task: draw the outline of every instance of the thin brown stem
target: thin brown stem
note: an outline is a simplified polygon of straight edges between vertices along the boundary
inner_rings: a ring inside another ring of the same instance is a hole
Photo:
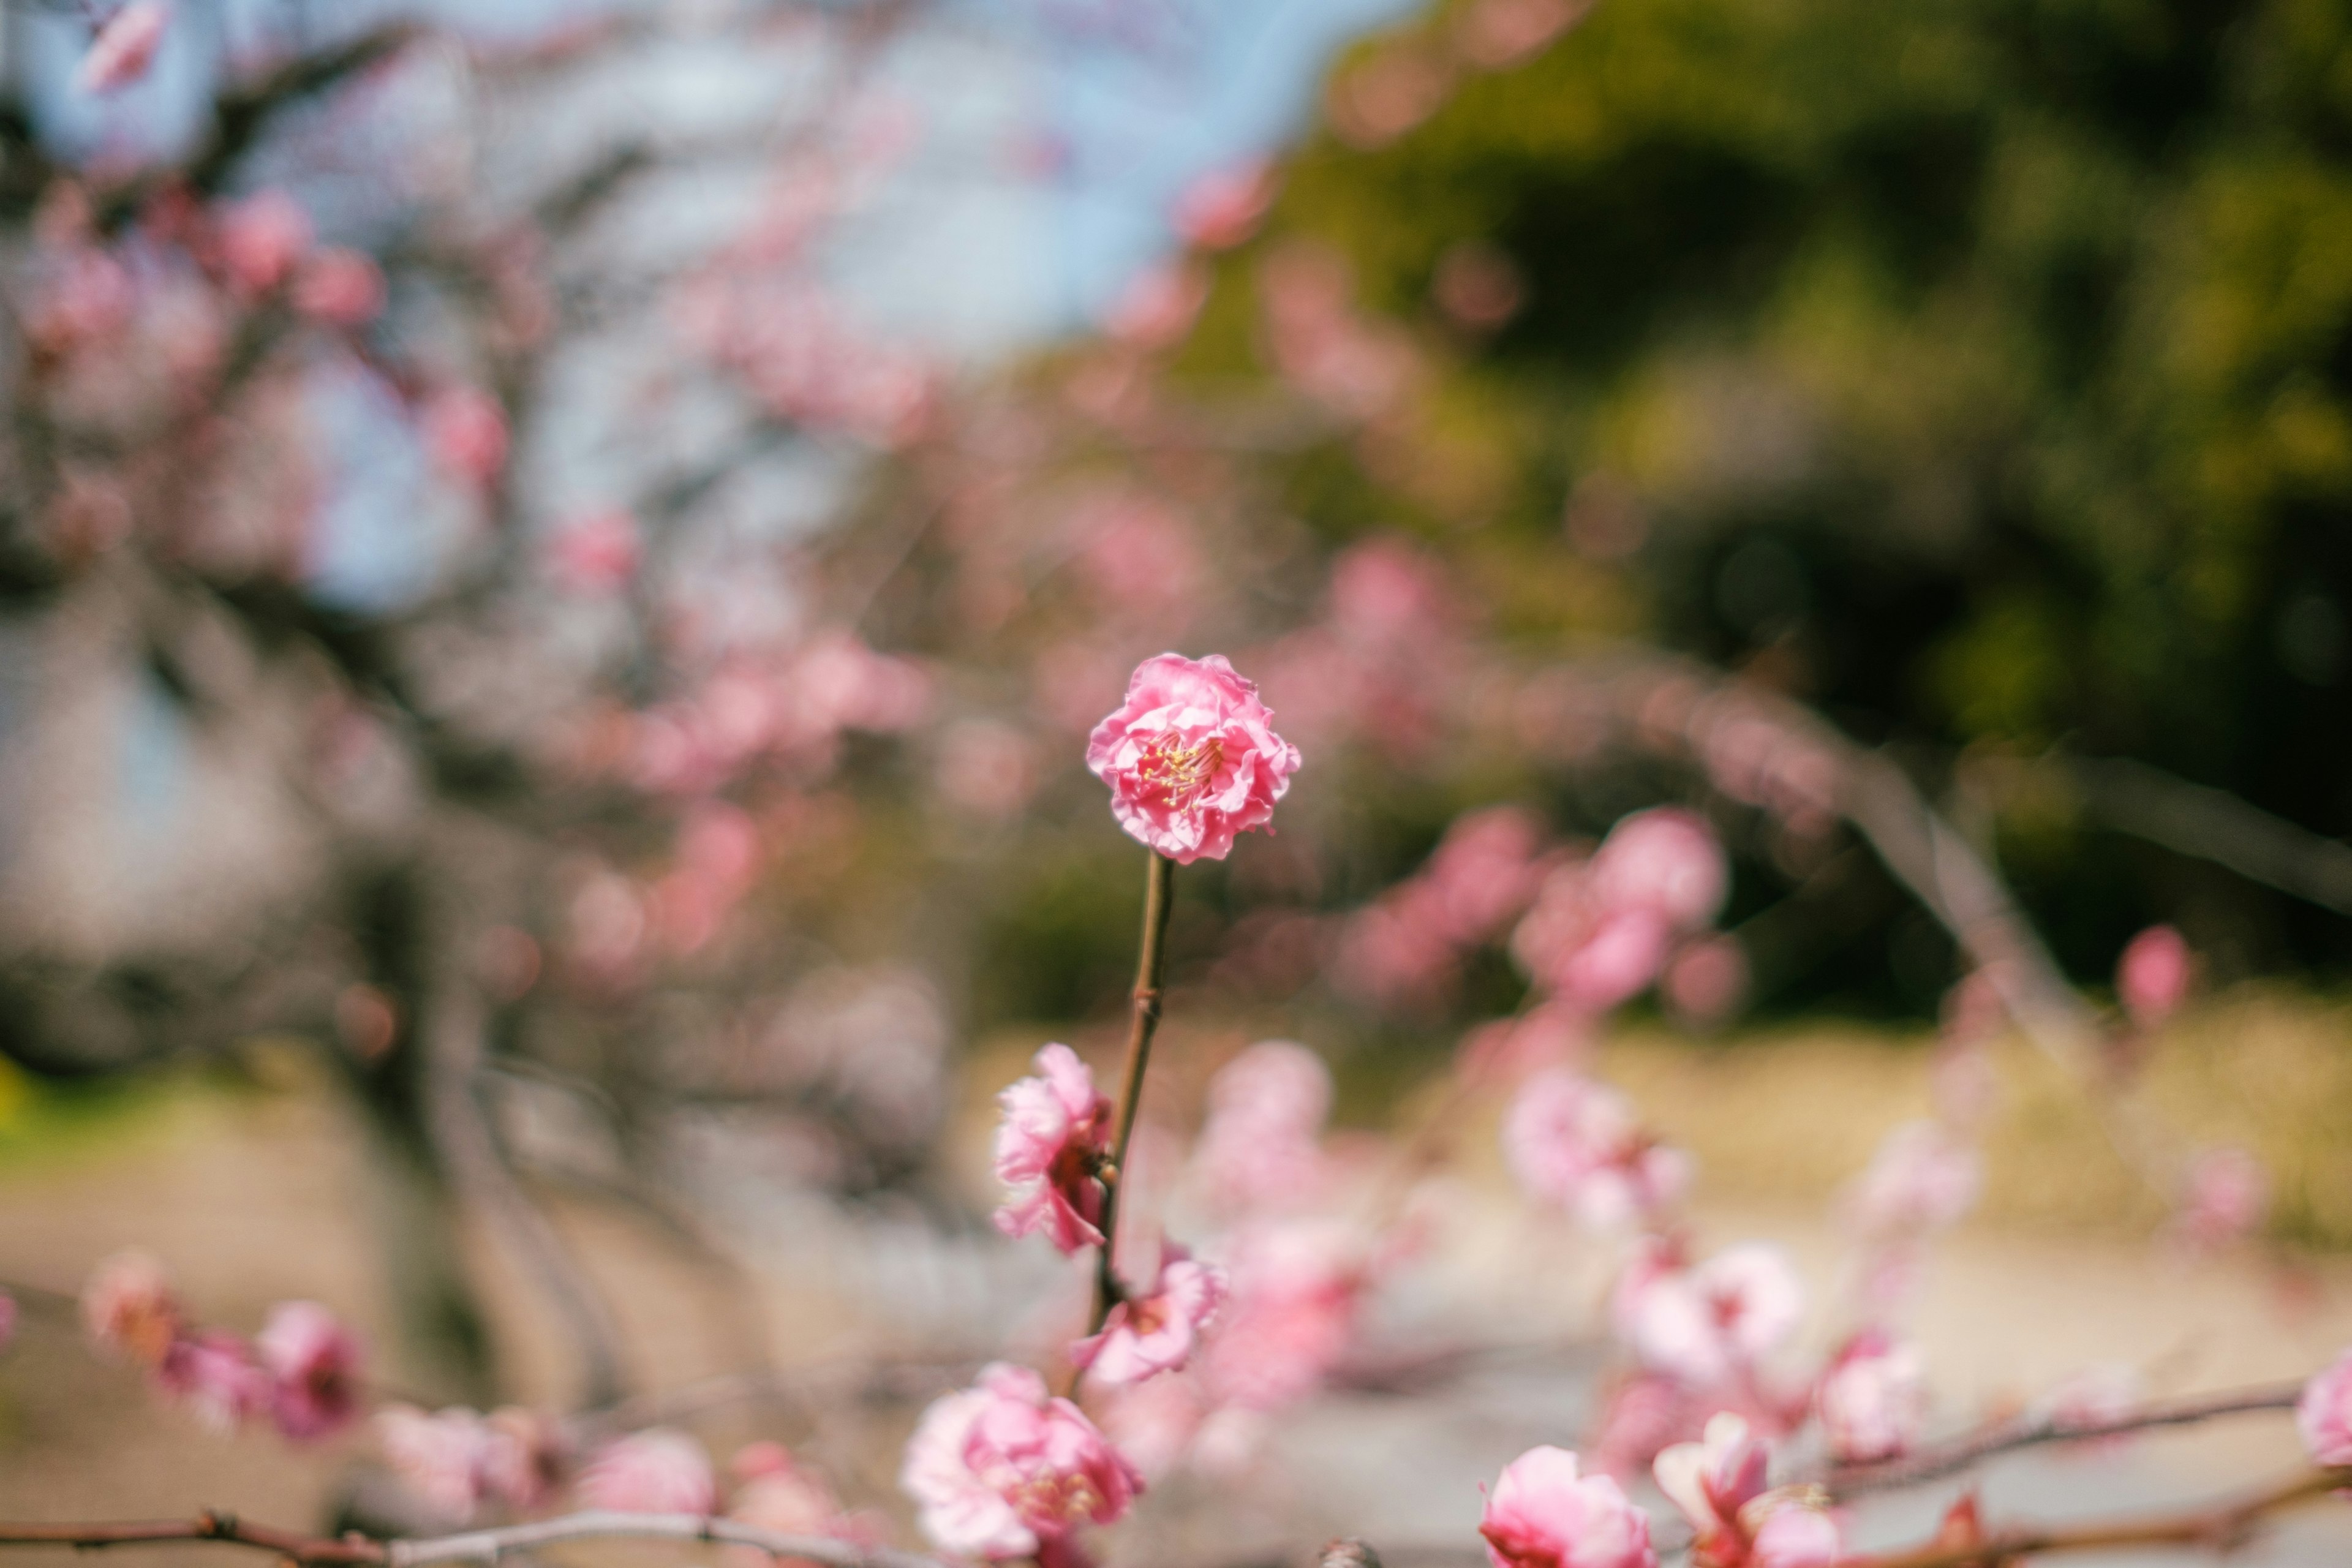
[[[1132,995],[1131,1021],[1116,1110],[1114,1135],[1108,1160],[1099,1173],[1104,1191],[1100,1225],[1105,1239],[1098,1251],[1095,1297],[1087,1333],[1097,1332],[1123,1290],[1115,1272],[1118,1208],[1153,1037],[1160,1016],[1165,934],[1171,905],[1174,862],[1154,851],[1149,855],[1145,903],[1137,978]]]
[[[1813,1478],[1835,1497],[1845,1498],[1925,1483],[1951,1475],[2000,1454],[2045,1444],[2086,1441],[2236,1415],[2293,1410],[2304,1386],[2297,1383],[2245,1388],[2150,1403],[2132,1411],[2103,1420],[2069,1420],[2054,1415],[2025,1415],[1997,1423],[1948,1442],[1884,1462],[1831,1468]]]
[[[2234,1502],[2187,1513],[2070,1527],[2028,1527],[1990,1531],[1968,1540],[1940,1539],[1911,1551],[1843,1558],[1838,1568],[1987,1568],[2017,1557],[2154,1545],[2223,1551],[2242,1543],[2267,1515],[2352,1486],[2352,1468],[2311,1471]]]

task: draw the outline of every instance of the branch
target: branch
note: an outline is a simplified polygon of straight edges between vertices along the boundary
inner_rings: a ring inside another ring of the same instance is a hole
[[[2017,1557],[2141,1546],[2196,1548],[2223,1552],[2242,1543],[2267,1515],[2352,1486],[2352,1468],[2312,1471],[2234,1503],[2173,1516],[2064,1528],[2028,1527],[1990,1532],[1969,1540],[1942,1539],[1910,1551],[1843,1558],[1838,1568],[1984,1568]]]
[[[2307,830],[2221,790],[2188,782],[2135,760],[2074,760],[2065,768],[2093,812],[2116,830],[2153,842],[2177,853],[2217,864],[2242,877],[2342,914],[2352,915],[2352,847]]]
[[[1087,1334],[1098,1333],[1122,1290],[1114,1269],[1118,1221],[1118,1203],[1149,1062],[1150,1046],[1160,1014],[1165,935],[1171,905],[1174,862],[1152,850],[1148,858],[1146,899],[1137,979],[1132,994],[1131,1022],[1116,1113],[1117,1121],[1109,1158],[1099,1173],[1104,1190],[1100,1226],[1104,1238],[1098,1250],[1096,1289]]]
[[[228,1511],[207,1510],[185,1521],[40,1524],[0,1522],[0,1547],[56,1545],[85,1550],[172,1542],[215,1542],[269,1552],[304,1568],[415,1568],[443,1563],[494,1563],[505,1553],[580,1539],[671,1540],[751,1546],[781,1559],[804,1559],[834,1568],[947,1568],[937,1558],[888,1549],[866,1547],[837,1539],[776,1532],[720,1517],[689,1514],[588,1511],[528,1523],[438,1537],[383,1542],[353,1534],[330,1539],[246,1523]]]
[[[2147,1404],[2134,1411],[2105,1420],[2070,1421],[2054,1415],[2031,1415],[1996,1423],[1976,1433],[1894,1459],[1869,1464],[1829,1468],[1812,1479],[1839,1499],[1920,1484],[1951,1475],[2000,1454],[2046,1444],[2086,1441],[2235,1415],[2291,1410],[2299,1403],[2304,1384],[2295,1383],[2227,1391]]]

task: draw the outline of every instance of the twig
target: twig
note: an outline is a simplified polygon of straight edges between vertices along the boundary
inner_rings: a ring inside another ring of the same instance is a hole
[[[2110,826],[2181,854],[2217,864],[2245,878],[2339,913],[2352,915],[2352,846],[2309,831],[2219,789],[2194,784],[2131,759],[2081,760],[2063,764],[2092,811]]]
[[[805,1559],[835,1568],[944,1568],[939,1560],[918,1553],[865,1546],[836,1539],[770,1531],[721,1517],[693,1514],[586,1511],[533,1522],[445,1536],[383,1542],[351,1533],[340,1538],[317,1537],[245,1522],[226,1511],[207,1510],[191,1520],[47,1524],[0,1522],[0,1547],[53,1545],[86,1550],[176,1542],[221,1543],[266,1551],[305,1568],[415,1568],[440,1563],[494,1563],[508,1552],[583,1539],[656,1539],[751,1546],[781,1559]]]
[[[1836,1497],[1843,1498],[1920,1484],[1951,1475],[2000,1454],[2045,1444],[2086,1441],[2235,1415],[2291,1410],[2297,1405],[2304,1384],[2295,1383],[2227,1391],[2151,1403],[2126,1414],[2102,1420],[2068,1420],[2055,1415],[2029,1415],[2000,1422],[1960,1438],[1894,1459],[1871,1464],[1832,1468],[1812,1478]]]
[[[1155,852],[1149,853],[1146,896],[1137,981],[1133,991],[1131,1022],[1116,1113],[1117,1119],[1109,1161],[1098,1173],[1105,1191],[1099,1225],[1105,1238],[1098,1251],[1095,1297],[1089,1319],[1088,1335],[1099,1331],[1122,1290],[1114,1269],[1119,1194],[1154,1033],[1160,1015],[1165,933],[1172,900],[1173,861]]]
[[[1971,1540],[1941,1539],[1910,1551],[1843,1558],[1838,1568],[1987,1568],[2016,1557],[2140,1546],[2174,1546],[2221,1551],[2241,1544],[2265,1516],[2352,1485],[2352,1468],[2312,1471],[2234,1503],[2172,1516],[2072,1527],[2025,1527],[1989,1532]]]

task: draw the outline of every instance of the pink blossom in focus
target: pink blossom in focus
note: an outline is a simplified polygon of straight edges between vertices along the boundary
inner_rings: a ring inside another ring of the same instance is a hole
[[[1613,1307],[1620,1332],[1645,1364],[1699,1386],[1711,1385],[1751,1366],[1789,1337],[1803,1317],[1803,1289],[1783,1252],[1767,1244],[1749,1243],[1727,1248],[1696,1268],[1675,1268],[1670,1256],[1636,1257],[1621,1283]]]
[[[1693,1562],[1705,1568],[1738,1562],[1744,1545],[1739,1512],[1764,1491],[1769,1456],[1764,1445],[1751,1435],[1748,1423],[1736,1413],[1720,1412],[1708,1419],[1702,1442],[1675,1444],[1658,1453],[1653,1469],[1659,1489],[1681,1510],[1694,1531]]]
[[[446,472],[478,489],[489,487],[503,468],[509,450],[509,434],[503,408],[495,397],[476,387],[456,384],[433,396],[424,414],[424,437],[434,460]]]
[[[2193,1248],[2208,1249],[2237,1241],[2257,1230],[2267,1215],[2270,1202],[2270,1178],[2259,1160],[2250,1152],[2233,1145],[2201,1151],[2189,1163],[2181,1206],[2174,1216],[2174,1225],[2181,1239]]]
[[[289,1438],[309,1439],[325,1436],[352,1423],[362,1415],[361,1346],[351,1331],[331,1313],[315,1302],[297,1300],[276,1305],[254,1343],[257,1358],[272,1382],[272,1412],[279,1430]]]
[[[95,95],[110,93],[145,76],[171,21],[171,7],[162,0],[131,0],[116,10],[98,29],[77,70],[74,83],[82,92]]]
[[[1712,829],[1696,814],[1675,807],[1658,807],[1633,814],[1617,822],[1591,862],[1595,895],[1611,909],[1635,908],[1653,910],[1675,930],[1697,930],[1711,921],[1721,908],[1728,889],[1728,868]]]
[[[1832,1455],[1843,1463],[1869,1463],[1898,1457],[1912,1445],[1925,1418],[1927,1394],[1923,1363],[1916,1347],[1874,1330],[1856,1335],[1836,1357],[1816,1389],[1816,1407]]]
[[[983,1368],[973,1388],[945,1396],[929,1405],[908,1444],[900,1485],[919,1505],[920,1528],[943,1551],[996,1560],[1029,1557],[1064,1543],[1064,1538],[1084,1521],[1108,1525],[1123,1516],[1143,1483],[1140,1476],[1070,1400],[1051,1397],[1042,1378],[1028,1369],[998,1362]]]
[[[1502,1131],[1505,1156],[1515,1176],[1528,1194],[1570,1209],[1590,1225],[1603,1227],[1621,1226],[1674,1203],[1688,1182],[1689,1162],[1683,1152],[1659,1144],[1641,1127],[1629,1102],[1615,1091],[1561,1068],[1530,1076],[1507,1110]]]
[[[373,259],[362,253],[344,247],[320,249],[304,267],[294,284],[294,306],[304,314],[331,326],[354,327],[364,325],[382,312],[387,297],[384,278]]]
[[[1224,1210],[1297,1206],[1318,1194],[1328,1172],[1318,1139],[1333,1097],[1330,1075],[1322,1059],[1307,1047],[1292,1041],[1268,1040],[1251,1045],[1219,1069],[1208,1087],[1209,1110],[1192,1152],[1193,1166],[1213,1202]]]
[[[1546,1445],[1529,1450],[1506,1468],[1487,1498],[1479,1526],[1493,1568],[1654,1568],[1657,1559],[1650,1544],[1646,1516],[1631,1503],[1615,1481],[1603,1475],[1580,1477],[1576,1454]]]
[[[547,562],[552,576],[566,591],[584,596],[604,596],[622,591],[635,576],[641,562],[640,533],[635,519],[624,510],[608,509],[580,515],[560,525],[547,544]]]
[[[627,1512],[709,1514],[716,1505],[716,1484],[709,1457],[699,1442],[681,1432],[652,1427],[617,1439],[595,1452],[580,1477],[576,1492],[583,1507]]]
[[[248,293],[262,294],[285,282],[311,247],[313,231],[308,214],[284,191],[270,187],[229,205],[222,215],[216,230],[220,261],[233,281]]]
[[[1169,1245],[1164,1249],[1158,1279],[1149,1292],[1130,1294],[1111,1308],[1101,1331],[1071,1346],[1070,1360],[1101,1384],[1114,1385],[1139,1383],[1160,1373],[1181,1369],[1191,1358],[1200,1331],[1214,1318],[1227,1293],[1223,1270],[1192,1259],[1182,1248]]]
[[[1832,1568],[1845,1556],[1843,1532],[1834,1514],[1783,1494],[1768,1494],[1760,1502],[1761,1520],[1755,1524],[1748,1560],[1753,1568]]]
[[[1177,232],[1192,245],[1208,250],[1227,249],[1250,237],[1273,200],[1275,175],[1271,163],[1259,159],[1206,173],[1193,180],[1178,196],[1172,216]]]
[[[1909,1237],[1952,1225],[1975,1204],[1981,1184],[1981,1162],[1974,1150],[1958,1141],[1937,1122],[1916,1121],[1896,1125],[1888,1134],[1847,1196],[1856,1225],[1868,1235]]]
[[[1114,814],[1130,836],[1178,864],[1227,857],[1237,833],[1266,826],[1299,762],[1299,752],[1271,730],[1272,712],[1258,700],[1256,686],[1238,676],[1221,655],[1197,661],[1171,653],[1148,659],[1134,672],[1124,704],[1097,726],[1087,741],[1087,765],[1111,788]]]
[[[1098,1226],[1104,1196],[1095,1169],[1108,1149],[1113,1107],[1094,1085],[1090,1071],[1068,1047],[1055,1042],[1040,1049],[1034,1061],[1038,1076],[1019,1079],[998,1096],[1003,1115],[994,1144],[994,1173],[1013,1191],[994,1216],[996,1225],[1006,1236],[1019,1237],[1043,1229],[1064,1254],[1104,1241]]]
[[[2315,1464],[2331,1467],[2352,1466],[2352,1351],[2347,1351],[2308,1382],[2297,1405],[2296,1424],[2306,1451]]]
[[[224,1434],[270,1411],[275,1393],[269,1373],[256,1363],[250,1345],[235,1334],[209,1331],[174,1341],[155,1370],[156,1386],[170,1398],[185,1405],[207,1429]]]
[[[2184,938],[2174,926],[2160,924],[2142,931],[2126,945],[2118,961],[2116,980],[2116,994],[2136,1025],[2143,1030],[2154,1030],[2168,1019],[2186,997],[2190,975],[2190,954]]]
[[[94,1269],[80,1296],[80,1309],[86,1334],[95,1348],[134,1363],[152,1367],[161,1364],[180,1333],[184,1316],[163,1265],[144,1252],[126,1251],[110,1256]]]

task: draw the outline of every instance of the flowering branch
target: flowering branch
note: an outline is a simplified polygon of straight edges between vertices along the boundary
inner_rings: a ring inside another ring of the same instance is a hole
[[[1099,1227],[1105,1237],[1097,1257],[1097,1285],[1087,1333],[1097,1332],[1122,1292],[1114,1269],[1118,1198],[1153,1037],[1160,1016],[1165,933],[1172,900],[1173,861],[1156,851],[1149,854],[1142,932],[1130,1026],[1116,1112],[1115,1133],[1108,1159],[1098,1173],[1104,1189]]]
[[[2150,1403],[2136,1410],[2104,1419],[2069,1419],[2058,1414],[2028,1415],[1998,1423],[1951,1442],[1878,1463],[1832,1468],[1815,1479],[1827,1489],[1840,1498],[1926,1483],[1965,1469],[2000,1454],[2050,1443],[2084,1441],[2235,1415],[2294,1409],[2305,1384],[2295,1383],[2234,1390]]]
[[[206,1510],[191,1520],[45,1524],[0,1522],[0,1546],[64,1545],[84,1550],[171,1542],[211,1542],[268,1551],[304,1568],[416,1568],[442,1563],[494,1563],[509,1552],[583,1539],[655,1539],[744,1545],[765,1551],[775,1558],[805,1559],[835,1568],[943,1568],[939,1560],[916,1553],[861,1545],[834,1538],[773,1531],[719,1516],[590,1510],[529,1523],[436,1537],[383,1542],[352,1534],[338,1538],[317,1537],[245,1522],[230,1512]]]
[[[2175,1546],[2223,1552],[2241,1544],[2265,1516],[2352,1485],[2352,1468],[2310,1471],[2233,1503],[2178,1515],[2068,1528],[2030,1527],[1939,1540],[1907,1552],[1843,1558],[1840,1568],[1975,1568],[2028,1555],[2107,1550],[2137,1546]]]

